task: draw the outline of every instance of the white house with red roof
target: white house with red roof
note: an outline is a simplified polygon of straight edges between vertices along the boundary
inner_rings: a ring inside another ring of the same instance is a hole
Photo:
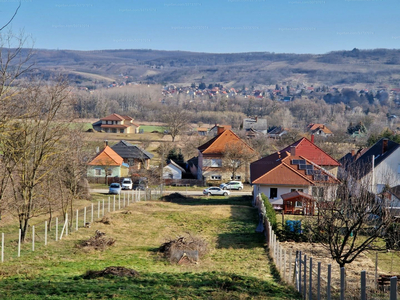
[[[133,122],[134,119],[128,116],[124,116],[114,113],[108,116],[107,116],[92,124],[94,130],[99,131],[103,131],[107,133],[139,133],[139,125]]]
[[[260,193],[264,193],[275,207],[283,205],[282,195],[296,191],[313,196],[316,200],[325,195],[330,191],[330,186],[338,184],[337,171],[340,164],[316,145],[306,138],[303,138],[282,150],[274,153],[250,164],[250,170],[251,182],[253,186],[253,194],[255,198]]]

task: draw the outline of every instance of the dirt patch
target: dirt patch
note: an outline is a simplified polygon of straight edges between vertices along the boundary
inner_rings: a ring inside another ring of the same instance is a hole
[[[171,239],[161,245],[158,251],[163,254],[171,263],[184,264],[196,264],[199,262],[199,258],[203,256],[207,251],[207,242],[202,238],[194,236],[188,234],[185,236],[181,236],[175,239]]]
[[[109,276],[128,277],[135,277],[139,276],[139,273],[135,270],[123,267],[110,266],[110,267],[105,268],[104,270],[98,271],[90,270],[85,273],[82,277],[82,278],[87,279],[93,279],[101,277]]]
[[[195,199],[188,197],[181,195],[183,194],[177,193],[173,193],[162,197],[161,200],[166,202],[179,203],[185,203],[191,201],[189,200],[193,200],[194,201]]]
[[[116,240],[114,238],[110,238],[105,236],[106,235],[105,233],[98,230],[96,230],[94,236],[85,241],[82,241],[79,245],[78,243],[78,248],[81,248],[87,250],[92,250],[90,249],[99,250],[103,250],[115,244]]]
[[[111,218],[107,216],[102,216],[104,217],[100,220],[95,222],[106,224],[104,225],[111,225],[112,223],[112,222]]]

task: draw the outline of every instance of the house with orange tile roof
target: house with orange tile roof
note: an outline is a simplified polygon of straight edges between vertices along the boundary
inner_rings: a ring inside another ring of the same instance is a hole
[[[321,136],[325,137],[334,135],[333,134],[332,131],[325,126],[327,125],[322,124],[310,123],[307,127],[308,131],[312,134]]]
[[[87,178],[105,178],[106,181],[108,177],[124,177],[128,176],[129,169],[129,165],[124,162],[123,158],[119,155],[110,147],[106,144],[105,148],[99,153],[88,163],[87,172]]]
[[[198,147],[199,154],[198,157],[197,180],[203,180],[206,184],[217,185],[223,182],[231,180],[235,180],[244,182],[249,180],[249,162],[257,157],[256,151],[252,148],[232,131],[223,127],[218,127],[218,134],[213,138],[204,144]],[[239,153],[243,151],[243,156],[247,159],[235,159],[227,155],[234,147]],[[238,169],[232,172],[232,163],[236,165]],[[234,172],[234,178],[232,178]]]
[[[260,193],[264,193],[275,207],[282,207],[283,203],[282,195],[296,191],[313,196],[317,200],[325,195],[330,194],[331,189],[339,183],[337,176],[337,171],[340,164],[329,155],[319,148],[306,138],[303,138],[282,150],[274,153],[257,161],[253,162],[250,166],[251,182],[253,186],[253,191],[254,197]]]
[[[133,118],[128,116],[124,116],[114,113],[108,116],[107,116],[92,124],[94,131],[103,131],[107,133],[139,133],[139,125],[133,122]]]

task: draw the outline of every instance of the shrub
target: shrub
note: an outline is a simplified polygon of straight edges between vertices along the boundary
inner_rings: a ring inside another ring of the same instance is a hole
[[[266,211],[266,215],[269,221],[272,226],[273,230],[276,230],[277,226],[276,214],[274,209],[269,201],[268,197],[263,193],[261,193],[261,196],[263,200]]]

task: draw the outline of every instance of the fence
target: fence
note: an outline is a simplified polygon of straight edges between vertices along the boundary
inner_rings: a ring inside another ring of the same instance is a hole
[[[294,286],[304,299],[329,299],[359,299],[363,300],[370,299],[384,299],[397,300],[397,276],[388,277],[389,299],[385,293],[377,291],[378,281],[377,268],[372,272],[367,272],[364,270],[359,274],[358,281],[350,280],[346,276],[346,271],[344,267],[340,268],[336,265],[329,264],[325,267],[319,262],[314,261],[313,257],[306,256],[308,255],[300,250],[287,249],[282,242],[280,243],[270,223],[266,217],[264,204],[260,194],[253,200],[253,206],[257,207],[260,217],[256,231],[265,233],[269,250],[269,253],[282,280]]]
[[[60,241],[64,237],[84,227],[86,228],[97,219],[101,219],[106,213],[116,211],[126,207],[135,202],[143,200],[149,200],[156,199],[161,197],[161,188],[147,189],[145,191],[137,190],[133,190],[117,195],[110,196],[106,199],[91,204],[90,206],[75,210],[72,216],[66,214],[61,221],[57,216],[54,223],[46,221],[40,224],[32,225],[26,236],[25,243],[21,243],[21,228],[17,234],[11,230],[1,233],[1,250],[0,261],[4,262],[7,258],[8,260],[21,257],[23,254],[31,251],[34,252],[36,247],[44,245],[46,247],[50,241]]]

